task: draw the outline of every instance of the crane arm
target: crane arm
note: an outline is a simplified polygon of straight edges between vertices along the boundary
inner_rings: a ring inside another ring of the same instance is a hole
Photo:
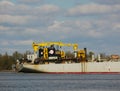
[[[59,42],[45,42],[37,43],[33,42],[32,47],[33,45],[33,49],[36,53],[39,49],[39,47],[43,47],[52,45],[65,46],[71,47],[72,46],[74,50],[77,50],[78,48],[78,44],[65,43]]]

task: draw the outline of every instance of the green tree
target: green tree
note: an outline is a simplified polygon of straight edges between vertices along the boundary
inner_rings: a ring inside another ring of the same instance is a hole
[[[15,51],[12,56],[13,56],[13,57],[15,60],[23,58],[23,54],[22,54],[17,51]]]
[[[7,69],[8,65],[8,58],[9,58],[7,53],[6,53],[1,57],[0,64],[0,69],[4,69],[3,70]]]
[[[8,55],[7,52],[6,53],[2,55],[0,53],[0,70],[11,70],[12,63],[13,64],[15,64],[15,60],[13,56]]]

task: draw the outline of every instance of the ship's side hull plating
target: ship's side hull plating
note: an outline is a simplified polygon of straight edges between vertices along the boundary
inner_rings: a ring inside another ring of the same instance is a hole
[[[47,64],[36,64],[38,65],[32,64],[22,64],[22,66],[20,66],[18,71],[21,72],[33,72],[48,73],[75,73],[75,74],[79,73],[77,74],[82,73],[120,73],[120,62],[87,62],[85,63],[73,63],[67,64],[69,63],[65,64],[51,64],[53,63]]]

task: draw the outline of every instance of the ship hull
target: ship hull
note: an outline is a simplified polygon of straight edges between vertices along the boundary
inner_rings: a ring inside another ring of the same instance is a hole
[[[32,73],[30,72],[37,73],[35,72],[40,73],[48,73],[63,74],[86,74],[90,73],[88,74],[93,73],[91,74],[100,73],[106,73],[104,74],[111,73],[120,73],[120,62],[87,62],[85,63],[71,63],[67,64],[69,63],[63,64],[51,64],[53,63],[47,64],[28,64],[26,63],[18,65],[18,72],[23,72]]]

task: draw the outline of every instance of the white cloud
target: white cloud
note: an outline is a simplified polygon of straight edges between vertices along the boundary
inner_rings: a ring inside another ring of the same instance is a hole
[[[33,8],[27,5],[21,4],[17,4],[10,2],[9,3],[11,4],[5,4],[1,2],[0,3],[0,14],[4,14],[17,15],[21,15],[29,13],[31,13],[31,12]]]
[[[54,21],[52,25],[48,26],[48,30],[53,30],[61,28],[62,23],[63,23],[65,22]]]
[[[93,4],[79,5],[77,6],[72,8],[68,11],[68,15],[72,15],[70,16],[75,15],[88,14],[104,14],[118,12],[120,11],[120,5],[104,5],[92,3]]]
[[[103,35],[101,31],[91,30],[89,31],[88,31],[87,35],[92,37],[97,38],[104,36]]]
[[[10,0],[2,0],[0,3],[0,37],[1,35],[0,44],[1,42],[0,47],[3,48],[8,47],[8,50],[13,50],[11,49],[18,50],[22,50],[22,47],[25,51],[26,50],[25,46],[30,46],[33,41],[33,40],[38,41],[58,41],[58,40],[62,41],[79,42],[83,47],[87,45],[89,47],[93,48],[97,47],[104,48],[99,44],[106,44],[105,48],[114,42],[114,44],[118,42],[119,41],[114,41],[114,40],[119,38],[120,24],[120,17],[119,19],[120,13],[120,5],[118,4],[106,4],[109,0],[104,1],[107,2],[104,4],[99,4],[103,2],[103,0],[102,0],[97,3],[90,3],[82,4],[77,6],[73,6],[73,8],[69,9],[71,8],[67,7],[66,10],[61,11],[66,7],[62,8],[61,6],[54,5],[51,0],[51,4],[45,3],[41,4],[42,0],[17,0],[14,2]],[[73,17],[68,17],[64,16],[65,11],[67,11],[68,15]],[[110,38],[111,35],[112,37],[109,44],[107,44]],[[98,42],[94,40],[103,40],[102,42]],[[75,4],[76,1],[77,0],[73,0]],[[81,17],[76,17],[76,16],[80,16]],[[109,47],[112,48],[113,46]]]
[[[43,15],[48,14],[48,16],[52,14],[53,16],[55,12],[56,15],[60,10],[60,8],[59,7],[54,5],[50,5],[46,4],[47,5],[44,5],[36,7],[35,7],[34,11],[35,9],[35,14],[45,14]]]
[[[2,26],[1,24],[0,29],[0,36],[5,36],[5,35],[8,36],[14,36],[12,35],[16,34],[17,31],[14,27],[10,28],[12,27]],[[15,30],[15,31],[14,32],[14,30]],[[1,38],[2,38],[3,37],[1,37]],[[4,39],[5,39],[5,38],[4,37]]]
[[[33,37],[37,36],[41,36],[47,32],[44,30],[33,28],[35,29],[31,28],[26,28],[25,30],[21,32],[22,35],[25,36],[23,35],[30,36],[35,36]]]
[[[113,25],[113,29],[112,27],[114,33],[114,31],[120,33],[120,22],[118,23],[111,24]]]
[[[18,4],[10,2],[10,1],[5,1],[3,4],[1,1],[0,4],[0,22],[1,24],[5,24],[8,23],[6,24],[24,25],[25,27],[25,25],[29,26],[27,25],[32,26],[30,25],[35,26],[43,26],[47,25],[52,21],[60,14],[59,11],[60,13],[60,8],[58,6],[54,5],[44,4],[45,5],[32,6],[24,4]],[[6,3],[7,2],[9,4],[10,3],[10,5],[4,6],[4,3]]]
[[[16,46],[20,46],[31,45],[33,42],[33,40],[10,40],[12,41],[6,40],[0,40],[2,46],[10,46],[8,45]]]
[[[0,32],[9,30],[10,28],[9,27],[1,26],[0,27]]]
[[[119,23],[118,23],[111,21],[111,22],[106,19],[107,20],[102,19],[104,20],[74,20],[74,21],[72,20],[64,21],[64,23],[57,21],[56,21],[51,25],[48,27],[48,30],[52,32],[52,33],[56,35],[56,34],[60,34],[59,35],[58,37],[62,35],[65,36],[67,36],[63,38],[72,37],[74,37],[72,38],[79,36],[89,38],[105,38],[110,36],[108,35],[113,35],[113,36],[117,34],[115,33],[119,31]]]
[[[120,4],[120,0],[92,0],[95,2],[102,4]]]
[[[8,46],[9,44],[9,42],[7,41],[1,41],[1,45],[4,46]]]
[[[11,13],[9,12],[14,12],[15,8],[14,9],[15,5],[15,4],[9,1],[1,1],[0,4],[0,14]]]
[[[0,6],[6,7],[9,6],[14,6],[15,4],[9,1],[4,1],[6,0],[0,2]]]
[[[47,15],[48,16],[50,16],[56,14],[60,11],[60,8],[58,6],[54,5],[46,4],[42,5],[30,6],[32,5],[22,4],[13,3],[9,1],[1,1],[0,4],[0,14],[4,14],[17,15],[42,15],[47,16],[45,15],[48,14],[50,15]],[[25,1],[27,0],[23,0]]]
[[[34,40],[15,40],[10,42],[13,43],[11,44],[18,46],[19,45],[23,45],[21,46],[26,45],[31,45],[33,41]]]
[[[120,23],[115,25],[115,29],[119,30],[120,33]]]
[[[18,3],[29,4],[39,4],[43,2],[45,0],[17,0]]]
[[[30,21],[28,20],[32,18],[29,16],[20,16],[6,15],[0,15],[0,23],[5,23],[18,24],[24,24]]]

